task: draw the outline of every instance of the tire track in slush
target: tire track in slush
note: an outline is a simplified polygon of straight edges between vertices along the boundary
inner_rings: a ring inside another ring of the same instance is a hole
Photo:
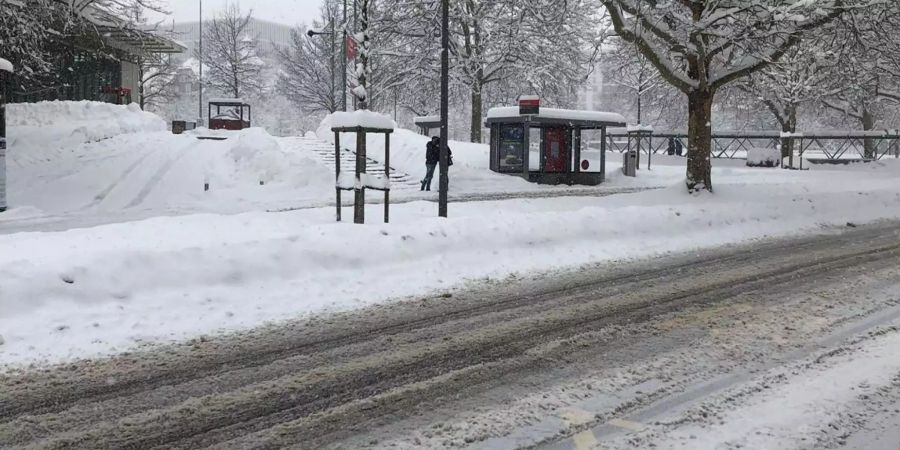
[[[664,286],[637,288],[610,301],[590,292],[579,294],[580,301],[548,306],[544,312],[508,317],[494,317],[492,323],[478,324],[478,333],[464,323],[443,328],[435,326],[397,337],[378,352],[350,352],[349,360],[329,360],[312,367],[299,366],[296,373],[270,382],[253,382],[202,397],[175,397],[172,405],[89,424],[30,444],[45,448],[142,448],[159,445],[192,447],[219,444],[271,428],[279,438],[262,445],[270,448],[288,442],[303,443],[311,448],[329,442],[339,430],[406,408],[443,392],[451,392],[502,371],[527,371],[534,363],[532,351],[549,340],[565,341],[573,333],[582,333],[620,323],[638,323],[690,305],[716,305],[736,295],[762,289],[777,289],[780,284],[801,280],[814,281],[842,269],[874,261],[897,259],[898,249],[895,228],[877,228],[845,234],[841,239],[819,239],[819,247],[808,253],[787,245],[746,261],[748,268],[723,265],[709,273],[691,271]],[[376,402],[364,408],[342,408],[399,389],[406,392],[389,402]],[[171,361],[143,360],[139,363],[148,368]],[[21,436],[17,444],[29,443],[34,437]],[[238,447],[251,442],[241,440],[229,444]],[[171,395],[168,387],[157,393],[161,396]],[[384,337],[377,332],[368,339],[374,341]],[[459,377],[441,378],[456,371]],[[114,376],[114,371],[96,376]],[[421,385],[427,392],[413,388]]]
[[[90,203],[81,208],[83,210],[95,207],[102,203],[109,195],[113,191],[135,171],[153,152],[147,152],[139,158],[124,171],[111,183],[99,193],[94,198]]]
[[[74,381],[70,378],[66,384],[50,382],[54,389],[44,389],[44,395],[37,396],[32,390],[27,397],[20,397],[4,406],[0,401],[0,423],[3,416],[29,413],[36,414],[62,409],[73,402],[86,400],[99,401],[118,396],[126,396],[138,391],[169,384],[187,382],[194,379],[223,373],[223,367],[233,371],[268,365],[278,361],[330,351],[338,348],[356,345],[369,340],[371,335],[392,335],[436,326],[453,321],[467,320],[496,313],[528,308],[541,308],[544,303],[559,303],[564,296],[573,297],[582,296],[596,291],[598,285],[602,285],[605,292],[594,294],[599,298],[606,298],[620,294],[624,289],[645,283],[664,282],[681,278],[686,270],[713,271],[717,267],[751,263],[761,253],[766,257],[777,258],[793,252],[803,251],[818,244],[815,240],[795,241],[788,250],[772,244],[764,244],[753,252],[727,252],[698,261],[691,257],[686,261],[670,262],[659,267],[645,267],[613,271],[598,277],[551,287],[543,285],[538,293],[514,293],[447,307],[436,307],[437,311],[418,312],[412,317],[389,317],[375,323],[370,322],[358,323],[348,328],[353,332],[326,333],[312,336],[287,336],[277,345],[271,347],[263,342],[250,348],[242,347],[245,351],[243,355],[230,351],[220,355],[206,354],[202,360],[194,359],[189,370],[179,370],[180,365],[171,365],[144,371],[140,374],[120,374],[112,387],[103,379]]]
[[[174,150],[178,153],[175,157],[171,158],[158,169],[134,198],[134,199],[125,206],[125,209],[133,208],[141,204],[159,183],[166,174],[170,171],[172,167],[189,153],[185,148],[179,148]]]

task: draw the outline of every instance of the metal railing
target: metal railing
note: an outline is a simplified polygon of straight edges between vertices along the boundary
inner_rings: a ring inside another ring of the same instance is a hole
[[[711,153],[713,158],[744,159],[751,149],[780,149],[782,145],[794,149],[794,154],[801,158],[835,161],[850,160],[880,160],[886,157],[900,158],[900,129],[891,131],[836,131],[821,131],[809,133],[795,133],[791,135],[784,135],[780,132],[735,132],[713,133]],[[664,154],[668,152],[670,139],[679,140],[686,152],[688,148],[688,137],[686,133],[664,133],[653,133],[648,145],[643,146],[643,153]],[[629,146],[628,133],[608,133],[607,138],[607,147],[610,151],[625,152]]]

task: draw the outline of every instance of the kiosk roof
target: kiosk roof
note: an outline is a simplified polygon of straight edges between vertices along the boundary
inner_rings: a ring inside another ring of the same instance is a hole
[[[488,111],[487,124],[507,122],[524,122],[528,117],[531,122],[566,123],[583,128],[600,127],[624,127],[626,123],[625,118],[617,113],[594,111],[570,110],[550,108],[541,108],[539,114],[535,115],[523,116],[519,114],[519,107],[503,107],[493,108]]]

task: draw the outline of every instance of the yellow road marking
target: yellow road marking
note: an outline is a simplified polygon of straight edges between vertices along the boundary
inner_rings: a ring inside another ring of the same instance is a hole
[[[576,450],[588,450],[592,449],[597,446],[598,442],[592,430],[588,430],[579,433],[573,436],[573,440]]]
[[[562,411],[559,415],[571,426],[579,426],[591,423],[596,419],[594,414],[584,410],[576,408],[569,408]]]
[[[639,432],[644,430],[645,426],[637,422],[621,419],[612,419],[606,424],[616,427],[621,428],[632,431]]]

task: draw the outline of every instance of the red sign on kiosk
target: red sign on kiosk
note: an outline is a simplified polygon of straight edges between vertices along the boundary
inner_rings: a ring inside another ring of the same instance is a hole
[[[520,96],[518,100],[520,109],[519,114],[522,115],[538,115],[540,111],[540,101],[539,97],[535,96]]]

